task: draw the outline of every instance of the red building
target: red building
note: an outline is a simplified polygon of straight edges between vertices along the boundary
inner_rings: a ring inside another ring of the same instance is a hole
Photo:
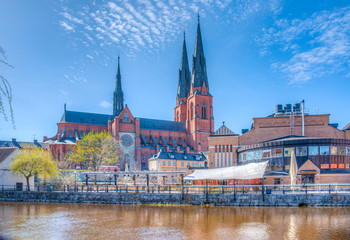
[[[192,73],[190,72],[185,39],[185,35],[183,44],[181,65],[179,71],[179,80],[177,93],[176,106],[174,110],[174,121],[172,121],[135,117],[126,104],[124,108],[124,101],[120,70],[120,62],[118,57],[118,67],[116,79],[116,87],[114,92],[113,115],[99,114],[71,111],[67,111],[65,106],[63,116],[58,124],[58,130],[56,135],[50,138],[44,137],[44,142],[49,143],[50,149],[58,160],[62,161],[76,142],[89,132],[109,131],[116,139],[120,141],[124,156],[121,162],[120,168],[124,170],[127,164],[129,170],[141,170],[148,169],[148,159],[162,149],[163,152],[190,153],[196,153],[200,151],[208,151],[208,138],[214,131],[213,103],[212,96],[209,92],[209,87],[206,69],[206,65],[199,21],[198,17],[198,22],[195,49],[192,66]]]

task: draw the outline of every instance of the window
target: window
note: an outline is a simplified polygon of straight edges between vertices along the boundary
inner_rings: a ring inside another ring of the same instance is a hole
[[[69,131],[69,138],[73,138],[73,136],[72,131]]]
[[[274,185],[278,185],[281,184],[281,179],[279,178],[274,178]]]
[[[259,150],[257,151],[255,151],[254,154],[254,159],[261,159],[261,151]]]
[[[272,153],[272,157],[282,157],[282,148],[277,148],[272,150],[273,152]]]
[[[206,119],[206,104],[204,101],[202,104],[202,119]]]
[[[129,117],[128,113],[125,113],[124,116],[124,122],[128,122],[129,121]]]
[[[177,121],[180,121],[180,114],[178,110],[177,115]]]
[[[346,151],[346,148],[344,147],[339,147],[339,155],[340,155],[344,156]]]
[[[293,148],[284,148],[284,156],[286,157],[290,157],[291,155],[292,150],[293,152]]]
[[[346,155],[349,156],[350,156],[350,147],[346,147]]]
[[[192,167],[194,167],[194,162],[192,162]]]
[[[166,162],[164,160],[163,162],[163,166],[166,166]]]
[[[176,166],[176,162],[174,160],[173,165],[174,166]]]
[[[247,160],[253,160],[254,154],[254,152],[247,152]]]
[[[168,166],[171,166],[171,161],[168,161]]]
[[[321,164],[321,167],[322,169],[329,168],[329,164]]]
[[[265,158],[270,158],[271,156],[271,150],[263,150],[262,153],[262,157]]]
[[[181,162],[181,166],[184,167],[184,162]]]
[[[84,136],[84,134],[82,130],[80,133],[80,138],[83,138]]]
[[[195,116],[193,115],[195,114],[194,111],[194,106],[192,101],[191,106],[190,119],[192,117],[193,120]]]
[[[296,147],[296,156],[307,156],[307,147]]]
[[[198,163],[196,163],[196,167],[198,167]]]
[[[68,153],[68,155],[71,155],[72,154],[72,150],[69,150]]]
[[[333,146],[331,146],[331,155],[337,155],[337,147]]]
[[[309,146],[309,155],[318,155],[318,153],[319,155],[318,146]]]
[[[320,146],[320,155],[329,155],[329,146]]]

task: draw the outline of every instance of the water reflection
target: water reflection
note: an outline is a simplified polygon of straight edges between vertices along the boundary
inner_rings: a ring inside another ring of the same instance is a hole
[[[14,239],[126,239],[289,239],[350,239],[349,225],[350,221],[350,208],[270,208],[234,207],[164,206],[126,206],[82,204],[54,204],[32,203],[0,203],[0,231],[4,236],[8,236]]]

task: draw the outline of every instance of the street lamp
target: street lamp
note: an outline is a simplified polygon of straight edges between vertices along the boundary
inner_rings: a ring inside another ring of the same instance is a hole
[[[76,171],[74,171],[75,177],[75,184],[74,185],[75,187],[74,188],[76,193]]]

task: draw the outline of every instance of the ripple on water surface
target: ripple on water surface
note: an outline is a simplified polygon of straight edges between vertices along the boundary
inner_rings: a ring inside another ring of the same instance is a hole
[[[171,206],[128,206],[81,204],[55,204],[33,203],[0,203],[0,237],[7,237],[11,239],[294,239],[350,239],[350,208],[324,208],[310,207],[306,208],[228,207]]]

